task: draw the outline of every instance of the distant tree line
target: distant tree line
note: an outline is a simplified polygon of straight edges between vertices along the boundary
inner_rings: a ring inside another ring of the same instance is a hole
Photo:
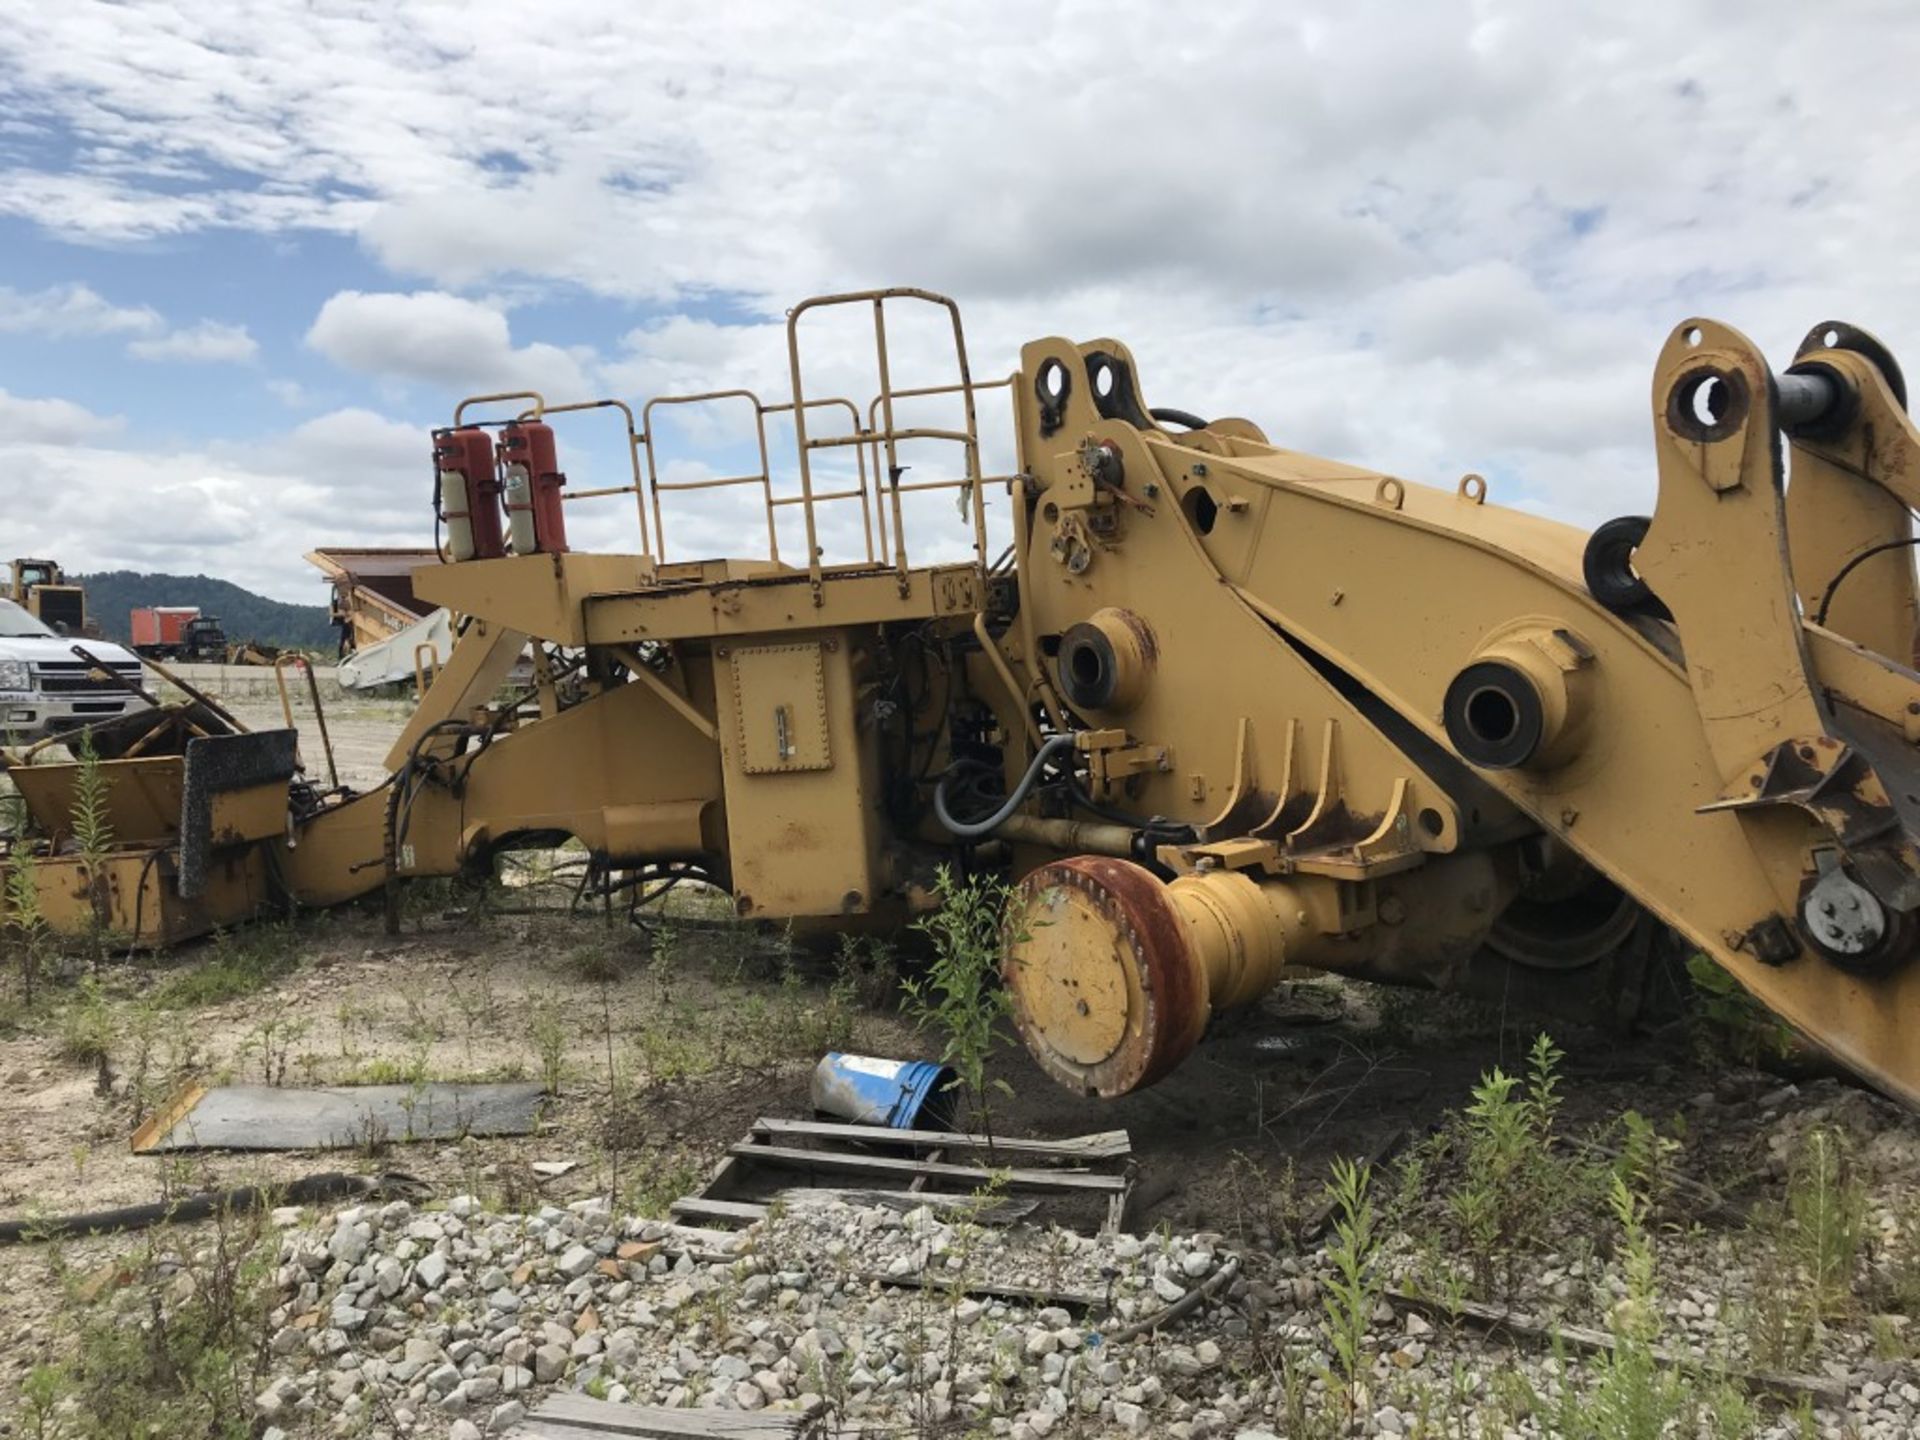
[[[130,639],[130,613],[135,608],[157,606],[196,606],[205,615],[218,616],[229,641],[251,640],[286,647],[332,651],[338,639],[324,604],[296,605],[269,599],[227,581],[202,575],[186,576],[123,570],[71,577],[86,588],[89,614],[98,621],[107,637],[124,643]],[[317,575],[315,589],[324,589]]]

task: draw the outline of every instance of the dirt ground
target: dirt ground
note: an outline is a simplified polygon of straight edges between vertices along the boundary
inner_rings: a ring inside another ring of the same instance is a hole
[[[826,1047],[890,1056],[927,1056],[932,1040],[915,1034],[885,994],[839,995],[820,956],[787,953],[778,934],[731,926],[689,928],[667,945],[594,916],[568,916],[561,901],[552,913],[472,918],[451,907],[418,907],[396,939],[374,913],[342,912],[236,939],[200,943],[162,961],[110,962],[42,1025],[0,1040],[0,1216],[50,1216],[141,1203],[190,1190],[293,1179],[326,1170],[399,1170],[425,1181],[439,1198],[473,1192],[504,1208],[530,1208],[617,1189],[635,1210],[654,1213],[693,1188],[758,1115],[809,1116],[808,1077]],[[992,1067],[1013,1089],[995,1108],[1000,1133],[1061,1136],[1119,1127],[1129,1131],[1139,1164],[1132,1226],[1247,1234],[1277,1202],[1269,1185],[1287,1167],[1311,1190],[1335,1155],[1375,1155],[1463,1102],[1477,1074],[1523,1049],[1528,1032],[1463,1009],[1437,1027],[1428,996],[1419,1030],[1404,997],[1303,983],[1237,1018],[1162,1085],[1115,1103],[1090,1102],[1050,1083],[1016,1043],[1003,1046]],[[553,1078],[558,1080],[537,1135],[323,1153],[133,1155],[128,1137],[175,1086],[188,1080],[308,1084]],[[37,1358],[60,1290],[35,1247],[0,1248],[1,1335],[0,1392],[8,1393]],[[1584,1107],[1669,1106],[1700,1080],[1597,1039],[1569,1055]],[[274,967],[263,988],[208,1005],[175,1004],[184,978],[246,966],[259,953]],[[106,1064],[72,1056],[77,1013],[104,1014]],[[60,1262],[84,1269],[114,1251],[115,1240],[67,1245]],[[544,1183],[528,1168],[531,1161],[577,1161],[567,1175]]]
[[[327,736],[341,783],[363,791],[379,783],[388,774],[386,755],[412,710],[410,702],[359,697],[350,693],[334,699],[326,687],[321,693]],[[326,748],[313,721],[312,704],[303,688],[293,687],[292,695],[295,723],[300,732],[301,756],[310,777],[326,777]],[[249,728],[270,728],[285,724],[279,695],[255,689],[250,693],[228,694],[221,703]]]

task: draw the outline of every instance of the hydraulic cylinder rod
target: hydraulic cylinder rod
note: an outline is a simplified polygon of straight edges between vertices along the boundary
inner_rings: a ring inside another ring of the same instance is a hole
[[[1151,1085],[1192,1053],[1213,1014],[1255,1001],[1294,967],[1327,970],[1430,985],[1464,969],[1512,892],[1504,867],[1485,851],[1435,861],[1370,884],[1358,909],[1352,887],[1321,876],[1256,877],[1252,872],[1213,869],[1164,882],[1140,865],[1104,856],[1080,856],[1042,866],[1023,879],[1009,908],[1003,977],[1014,995],[1014,1019],[1033,1055],[1054,1079],[1085,1094],[1111,1098]]]

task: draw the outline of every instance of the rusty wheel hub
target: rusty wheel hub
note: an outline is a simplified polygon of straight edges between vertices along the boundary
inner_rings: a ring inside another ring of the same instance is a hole
[[[1164,884],[1142,867],[1114,858],[1080,857],[1043,865],[1020,882],[1008,914],[1003,977],[1013,998],[1016,1027],[1039,1064],[1057,1081],[1083,1093],[1111,1098],[1155,1083],[1190,1053],[1205,1028],[1208,984],[1188,941],[1187,930]]]

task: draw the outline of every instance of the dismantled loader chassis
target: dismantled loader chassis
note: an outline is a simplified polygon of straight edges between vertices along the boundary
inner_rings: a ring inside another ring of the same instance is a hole
[[[1491,503],[1479,476],[1441,490],[1281,449],[1252,424],[1147,408],[1129,351],[1116,342],[1035,341],[1011,381],[1019,473],[984,478],[972,412],[977,393],[952,313],[964,427],[936,432],[899,423],[886,379],[885,302],[939,297],[891,291],[808,303],[789,322],[795,396],[782,410],[797,430],[800,494],[779,498],[761,474],[766,506],[799,505],[808,561],[666,561],[652,439],[628,423],[635,473],[636,496],[643,554],[591,556],[516,530],[516,552],[426,567],[415,591],[464,618],[459,641],[395,749],[388,785],[363,797],[322,796],[273,832],[250,810],[223,832],[194,832],[199,899],[153,895],[177,865],[133,848],[93,887],[70,854],[38,867],[49,916],[103,910],[124,931],[193,903],[208,924],[274,894],[326,905],[414,876],[485,866],[499,849],[579,838],[606,888],[693,875],[726,888],[746,917],[902,916],[927,904],[934,867],[957,857],[1018,879],[1003,965],[1021,1035],[1049,1074],[1086,1094],[1117,1095],[1155,1082],[1193,1050],[1213,1013],[1254,999],[1295,965],[1437,987],[1491,982],[1628,1010],[1661,922],[1710,956],[1789,1023],[1890,1093],[1920,1104],[1920,1051],[1902,1031],[1920,1018],[1919,677],[1910,667],[1917,618],[1909,507],[1920,502],[1920,451],[1894,361],[1861,331],[1822,325],[1777,377],[1744,336],[1702,319],[1678,327],[1660,354],[1651,395],[1660,486],[1655,514],[1583,532]],[[815,304],[870,304],[880,345],[880,392],[866,428],[809,440],[827,402],[803,396],[794,325]],[[965,460],[956,485],[972,519],[971,561],[910,563],[897,447],[928,438],[954,441]],[[814,510],[856,498],[868,528],[866,563],[822,565]],[[837,445],[873,454],[856,491],[816,491],[808,456]],[[441,435],[441,512],[470,526],[493,486],[459,514],[459,426]],[[981,493],[998,482],[1012,495],[1013,547],[990,565]],[[522,706],[493,700],[531,641],[536,685]],[[61,833],[60,797],[30,798],[43,829]]]

